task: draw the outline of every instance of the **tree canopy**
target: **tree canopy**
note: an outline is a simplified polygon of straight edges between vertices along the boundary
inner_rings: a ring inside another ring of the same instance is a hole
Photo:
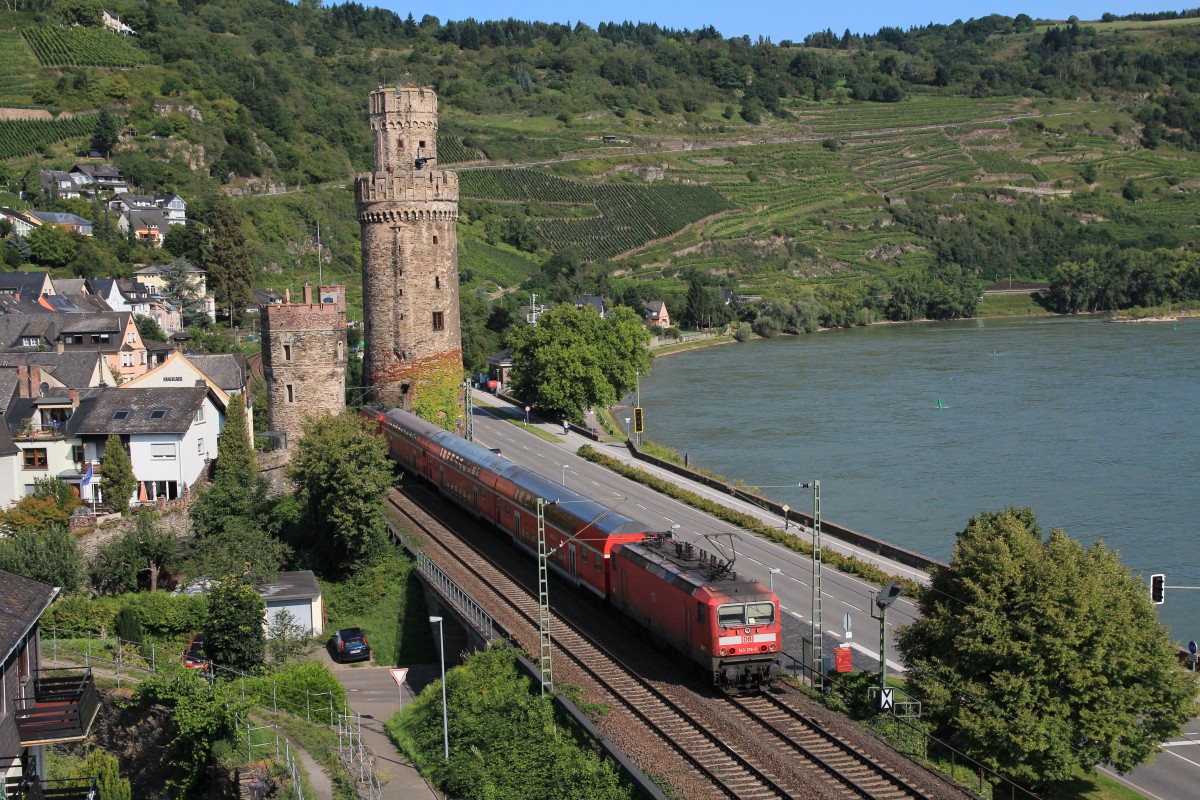
[[[372,560],[386,547],[385,498],[392,481],[391,463],[382,440],[374,435],[371,422],[356,414],[338,416],[322,415],[309,417],[304,423],[302,435],[287,472],[308,515],[310,535],[317,550],[329,558],[326,562],[341,569]]]
[[[388,731],[414,759],[423,773],[452,796],[510,798],[514,800],[618,800],[632,796],[629,789],[621,784],[613,766],[597,754],[579,746],[568,728],[556,720],[552,702],[534,693],[530,679],[517,671],[515,651],[502,645],[473,655],[464,664],[446,673],[450,760],[443,759],[442,700],[440,681],[429,684],[413,704],[387,722]]]
[[[263,663],[265,652],[265,635],[263,625],[265,614],[265,604],[255,589],[237,576],[229,576],[218,582],[209,592],[209,621],[205,628],[205,650],[216,666],[250,672]]]
[[[1057,528],[1044,538],[1030,509],[1009,509],[972,518],[957,538],[950,569],[936,571],[920,602],[921,617],[900,634],[899,647],[909,667],[908,689],[923,702],[923,715],[947,741],[1006,776],[1041,789],[1103,764],[1124,773],[1148,759],[1195,714],[1196,677],[1180,669],[1168,630],[1159,623],[1145,586],[1101,542],[1086,548]]]
[[[512,329],[506,340],[513,359],[512,386],[519,395],[546,413],[577,420],[586,408],[613,404],[636,386],[638,372],[647,373],[652,358],[647,348],[650,336],[637,314],[627,307],[616,307],[602,320],[591,306],[580,309],[564,303],[541,315],[537,325]]]

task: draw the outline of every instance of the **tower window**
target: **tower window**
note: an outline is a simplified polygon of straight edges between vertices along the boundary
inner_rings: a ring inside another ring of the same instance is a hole
[[[433,312],[433,330],[440,331],[444,329],[444,313],[439,311],[440,312]]]
[[[426,144],[425,140],[420,140],[419,143],[419,147],[421,148],[425,148]]]
[[[286,402],[289,404],[295,403],[294,388],[293,384],[289,384],[285,384],[286,396]]]
[[[432,238],[432,241],[433,245],[438,245],[439,241],[439,237],[435,234]]]
[[[283,349],[284,361],[292,361],[292,346],[289,344],[284,344]]]
[[[440,281],[440,277],[436,276],[435,277],[435,289],[440,289],[441,287]]]
[[[397,140],[398,151],[403,151],[405,148],[405,142],[402,137]]]
[[[345,342],[339,340],[337,344],[337,361],[340,362],[344,359],[344,352]]]

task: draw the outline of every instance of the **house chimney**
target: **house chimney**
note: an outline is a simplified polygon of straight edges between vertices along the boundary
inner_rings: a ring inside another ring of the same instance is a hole
[[[56,340],[55,348],[56,346],[56,353],[63,354],[65,350],[65,346],[64,342],[61,337]]]
[[[312,287],[309,283],[305,283],[303,289],[303,300],[304,304],[312,304]]]
[[[79,405],[79,398],[77,390],[72,388],[68,392],[68,396],[70,400],[73,409],[77,409]]]
[[[18,396],[23,399],[28,399],[32,397],[29,370],[28,365],[17,365],[18,389]]]
[[[285,290],[284,303],[287,304],[291,304],[290,295],[290,288]]]

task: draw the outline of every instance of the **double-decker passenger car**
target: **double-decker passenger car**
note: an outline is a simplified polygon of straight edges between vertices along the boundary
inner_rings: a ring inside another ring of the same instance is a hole
[[[644,524],[491,451],[402,410],[363,410],[377,421],[391,456],[408,473],[421,476],[460,506],[503,531],[522,548],[536,554],[538,545],[538,499],[543,500],[543,521],[550,568],[575,585],[605,599],[706,670],[716,684],[744,686],[764,684],[779,673],[781,640],[776,596],[755,581],[739,580],[728,562],[673,539],[669,533],[650,534]]]

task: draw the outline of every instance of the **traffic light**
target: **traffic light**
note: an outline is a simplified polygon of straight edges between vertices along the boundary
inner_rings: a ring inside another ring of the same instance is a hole
[[[644,417],[643,410],[640,406],[633,409],[634,413],[634,432],[637,434],[644,434]]]
[[[1151,575],[1151,593],[1153,604],[1160,605],[1165,602],[1165,575],[1160,573]]]

